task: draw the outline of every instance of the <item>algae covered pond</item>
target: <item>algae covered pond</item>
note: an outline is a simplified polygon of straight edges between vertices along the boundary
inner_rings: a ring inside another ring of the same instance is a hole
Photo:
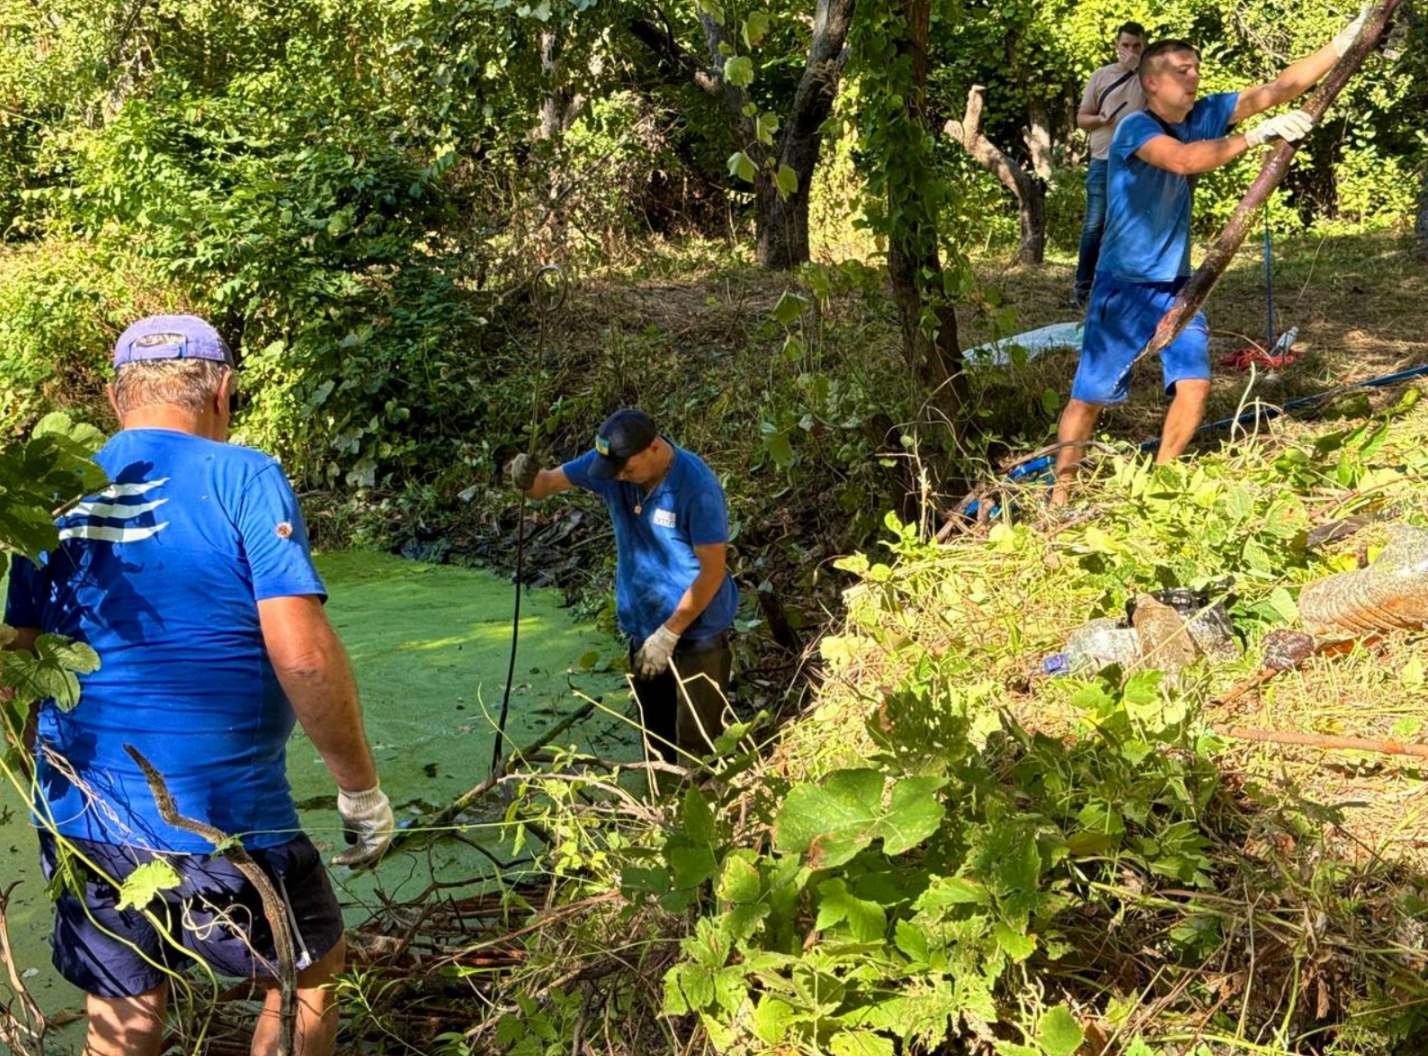
[[[509,655],[513,593],[509,580],[488,572],[413,562],[382,554],[342,552],[319,556],[318,564],[329,589],[328,613],[349,651],[361,692],[366,726],[382,780],[401,825],[454,799],[487,775]],[[508,742],[526,745],[581,706],[575,688],[625,715],[628,696],[620,676],[579,671],[577,661],[592,650],[607,657],[620,649],[608,635],[573,621],[554,591],[534,591],[523,597],[520,646],[508,725]],[[48,944],[50,912],[38,866],[34,834],[13,791],[0,792],[0,885],[18,881],[10,907],[12,939],[29,988],[48,1011],[82,1006],[82,995],[52,972]],[[375,873],[332,872],[351,924],[364,919],[380,897],[399,900],[417,896],[435,877],[449,882],[488,875],[493,867],[487,857],[463,842],[449,840],[435,844],[416,843],[387,859]],[[335,806],[335,786],[316,753],[299,730],[288,747],[288,771],[305,829],[328,858],[343,847]],[[628,723],[599,709],[561,735],[556,743],[588,746],[608,757],[637,757],[640,749]],[[495,846],[494,829],[467,829],[465,839]],[[10,997],[9,984],[0,979],[0,1004]],[[499,819],[503,805],[496,801],[489,812]]]

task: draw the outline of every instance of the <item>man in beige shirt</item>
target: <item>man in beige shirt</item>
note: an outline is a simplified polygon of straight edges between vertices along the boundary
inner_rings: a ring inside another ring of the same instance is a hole
[[[1108,153],[1116,126],[1122,118],[1143,108],[1145,101],[1140,79],[1136,74],[1146,41],[1144,28],[1137,22],[1125,22],[1116,33],[1117,62],[1095,70],[1089,80],[1076,117],[1078,127],[1089,133],[1091,154],[1086,177],[1087,212],[1081,238],[1074,293],[1075,307],[1083,309],[1089,297],[1098,260],[1105,222],[1107,197]]]

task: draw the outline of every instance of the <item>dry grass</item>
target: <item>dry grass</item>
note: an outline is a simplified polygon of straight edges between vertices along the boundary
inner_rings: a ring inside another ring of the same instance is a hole
[[[1343,384],[1428,363],[1428,336],[1422,324],[1421,307],[1428,295],[1428,267],[1412,254],[1413,238],[1407,234],[1380,232],[1350,235],[1301,236],[1275,242],[1274,294],[1278,332],[1297,326],[1300,332],[1295,348],[1303,357],[1267,382],[1261,374],[1252,394],[1274,405]],[[1265,342],[1266,312],[1261,243],[1250,239],[1211,296],[1205,310],[1211,326],[1211,355],[1215,371],[1209,413],[1210,421],[1231,415],[1242,399],[1250,375],[1220,367],[1220,359],[1237,349]],[[1065,306],[1076,262],[1062,258],[1035,269],[985,263],[978,270],[983,281],[997,285],[1018,311],[1018,328],[1023,331],[1079,317]],[[1107,431],[1130,439],[1156,436],[1167,404],[1159,386],[1159,364],[1148,360],[1137,367],[1130,401],[1107,412],[1102,424]],[[1025,389],[1033,393],[1047,387],[1064,397],[1076,367],[1073,353],[1050,354],[1026,367]],[[993,337],[984,319],[967,317],[962,336],[967,346]]]

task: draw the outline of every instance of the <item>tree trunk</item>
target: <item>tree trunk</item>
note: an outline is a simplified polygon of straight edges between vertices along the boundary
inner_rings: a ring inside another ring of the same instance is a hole
[[[888,239],[888,272],[898,310],[904,355],[924,398],[915,421],[936,430],[946,428],[949,439],[959,437],[965,392],[955,313],[940,297],[941,265],[937,248],[937,231],[895,223]],[[914,90],[904,102],[909,121],[926,126],[925,90],[928,60],[927,47],[930,18],[930,0],[902,0],[907,32],[898,42],[898,54],[911,60]],[[907,190],[889,185],[889,209],[901,208],[894,196]],[[934,304],[931,327],[924,326],[924,309],[931,300]],[[930,288],[936,291],[935,300],[927,295]]]
[[[969,92],[965,115],[962,121],[948,120],[943,129],[958,142],[984,167],[991,171],[1018,201],[1021,238],[1016,258],[1018,263],[1026,265],[1040,265],[1044,261],[1046,230],[1045,186],[1038,178],[1021,167],[1005,152],[994,145],[981,131],[980,124],[985,98],[985,87],[975,84]]]
[[[1023,134],[1031,158],[1033,171],[1041,181],[1049,183],[1053,179],[1054,168],[1052,158],[1052,141],[1049,115],[1044,102],[1038,99],[1034,99],[1028,103],[1029,126]]]
[[[725,49],[734,49],[727,27],[705,14],[700,15],[707,53],[704,63],[696,63],[681,46],[667,21],[660,26],[647,18],[632,19],[627,28],[660,57],[723,106],[737,145],[758,168],[754,186],[758,262],[768,269],[791,269],[809,260],[809,196],[821,151],[823,125],[830,114],[840,86],[844,47],[857,0],[817,0],[808,57],[793,97],[771,145],[760,141],[754,119],[744,109],[750,101],[746,91],[724,80]],[[796,177],[796,189],[782,197],[773,179],[785,165]]]
[[[563,83],[562,64],[557,36],[553,29],[545,29],[540,34],[541,64],[542,74],[548,85],[542,104],[540,125],[533,137],[538,141],[552,141],[557,139],[574,123],[585,103],[585,97],[577,92],[567,83]]]
[[[1415,254],[1421,258],[1428,259],[1428,171],[1426,171],[1423,184],[1418,203],[1418,209],[1415,221],[1415,233],[1416,237]]]
[[[809,198],[801,178],[798,191],[786,198],[781,198],[773,181],[762,172],[756,186],[756,239],[757,261],[762,267],[772,270],[786,270],[794,268],[810,260]]]

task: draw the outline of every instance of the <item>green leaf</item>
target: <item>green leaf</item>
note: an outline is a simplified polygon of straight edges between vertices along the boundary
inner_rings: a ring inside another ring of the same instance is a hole
[[[823,882],[818,887],[819,905],[815,928],[822,931],[845,922],[854,939],[859,942],[873,942],[883,938],[886,930],[886,913],[880,904],[858,898],[851,893],[842,879],[834,878]]]
[[[936,832],[946,809],[933,794],[945,784],[944,778],[920,777],[903,779],[894,786],[888,808],[883,807],[884,774],[876,769],[851,769],[832,772],[817,785],[797,785],[790,791],[775,821],[775,847],[784,854],[803,854],[808,868],[823,869],[841,866],[874,840],[883,838],[886,854],[901,854]]]
[[[890,1038],[868,1031],[842,1031],[832,1036],[829,1044],[830,1050],[835,1056],[894,1056],[895,1051],[893,1042]]]
[[[166,859],[156,858],[134,869],[120,887],[117,908],[122,911],[127,908],[143,909],[162,891],[175,889],[183,883],[182,878]]]
[[[0,674],[0,684],[15,690],[17,698],[30,704],[52,699],[61,710],[71,711],[80,701],[80,688],[76,673],[85,674],[98,670],[100,663],[98,655],[90,646],[51,633],[38,636],[31,653],[11,653],[6,655],[3,670]]]
[[[797,173],[786,164],[780,163],[775,178],[775,185],[781,198],[785,199],[797,192],[799,184]]]
[[[756,11],[750,13],[742,26],[742,38],[745,45],[750,48],[754,48],[759,45],[769,30],[770,24],[770,17],[764,12]]]
[[[988,906],[992,904],[992,893],[980,882],[960,877],[940,877],[934,879],[927,890],[918,898],[917,908],[935,911],[944,910],[948,905],[969,904]]]
[[[725,80],[736,87],[746,88],[753,83],[755,73],[752,60],[747,56],[736,56],[727,60],[724,65],[723,75]]]
[[[779,468],[787,468],[794,460],[794,455],[788,430],[781,430],[773,433],[766,434],[763,439],[771,457]]]
[[[1074,1056],[1084,1041],[1084,1031],[1066,1006],[1058,1004],[1041,1018],[1038,1031],[1037,1041],[1049,1056]]]
[[[696,786],[690,785],[685,794],[681,812],[681,821],[685,834],[692,843],[711,846],[716,840],[716,826],[714,817],[706,799]]]
[[[753,183],[757,175],[757,170],[752,160],[742,151],[738,151],[730,156],[727,163],[730,176],[740,179],[748,183]]]
[[[758,902],[762,895],[763,889],[761,877],[754,860],[755,852],[749,849],[739,849],[729,854],[723,862],[717,895],[722,900],[738,904],[750,904]]]
[[[758,117],[755,126],[755,133],[760,142],[767,146],[773,146],[774,136],[779,126],[779,120],[778,115],[772,112],[765,112]]]
[[[754,1014],[754,1032],[761,1040],[770,1045],[777,1045],[782,1042],[787,1034],[789,1025],[796,1018],[796,1013],[792,1006],[779,999],[764,995],[759,1001]]]
[[[772,314],[777,321],[785,326],[789,326],[798,319],[809,306],[808,299],[792,291],[785,290],[774,307]]]
[[[710,847],[681,844],[670,847],[666,852],[675,888],[684,889],[696,887],[714,875],[717,869],[717,863]]]
[[[1418,690],[1423,688],[1425,683],[1425,666],[1420,656],[1413,655],[1400,671],[1400,681],[1404,688],[1410,690]]]
[[[1026,961],[1035,951],[1037,943],[1035,935],[1022,935],[999,921],[994,927],[994,935],[999,946],[1014,962]]]

